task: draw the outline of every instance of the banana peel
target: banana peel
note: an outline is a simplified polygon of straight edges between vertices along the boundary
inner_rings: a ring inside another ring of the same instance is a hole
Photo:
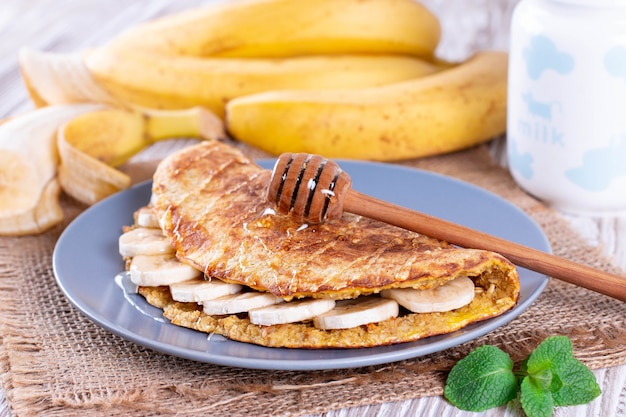
[[[119,101],[109,94],[94,78],[84,65],[83,58],[83,53],[64,53],[42,52],[24,47],[18,53],[18,62],[21,75],[32,102],[38,107],[50,105],[77,103],[101,103],[111,105],[122,105]]]

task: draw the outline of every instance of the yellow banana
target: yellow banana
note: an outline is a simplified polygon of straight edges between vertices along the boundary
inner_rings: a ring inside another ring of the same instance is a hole
[[[62,139],[76,149],[112,167],[117,167],[148,146],[159,140],[175,137],[191,137],[218,138],[226,136],[223,131],[211,132],[205,126],[205,120],[216,116],[199,107],[186,110],[174,111],[162,111],[149,109],[135,110],[116,108],[108,108],[83,114],[67,122],[62,128]],[[216,127],[223,128],[222,123],[216,123]]]
[[[416,0],[239,0],[221,2],[202,8],[196,8],[135,27],[113,41],[134,50],[150,50],[172,56],[267,57],[281,57],[317,54],[350,54],[359,53],[404,54],[425,57],[432,56],[440,38],[441,28],[437,17]]]
[[[90,104],[53,106],[37,110],[15,117],[0,125],[0,235],[14,235],[40,233],[60,222],[62,218],[62,213],[57,201],[59,189],[55,179],[59,159],[55,142],[55,134],[61,124],[80,114],[100,108],[102,106]]]
[[[201,105],[222,116],[226,102],[236,97],[271,90],[294,89],[317,89],[326,88],[347,89],[382,85],[419,77],[437,70],[436,66],[418,58],[398,55],[314,56],[270,59],[173,57],[121,46],[109,46],[91,51],[85,57],[86,66],[100,84],[112,95],[122,101],[152,108],[179,109]]]
[[[136,109],[108,108],[83,114],[63,124],[58,130],[57,142],[61,163],[59,169],[59,181],[64,191],[80,202],[91,205],[112,194],[130,186],[132,178],[115,168],[158,140],[176,137],[194,137],[210,139],[225,137],[222,123],[216,116],[202,108],[196,108],[178,111],[161,111],[149,109]]]
[[[505,132],[506,117],[507,54],[503,52],[481,52],[461,64],[423,78],[380,87],[346,91],[284,91],[268,92],[235,99],[227,104],[226,128],[235,138],[253,145],[273,154],[287,152],[304,152],[321,154],[327,157],[378,160],[388,161],[419,157],[452,151],[468,147]]]

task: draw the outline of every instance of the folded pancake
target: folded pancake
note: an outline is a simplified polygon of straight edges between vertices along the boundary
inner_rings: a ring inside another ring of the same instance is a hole
[[[238,283],[258,291],[269,292],[286,300],[309,297],[316,298],[348,299],[378,293],[389,288],[406,288],[425,289],[439,286],[458,277],[470,277],[476,287],[474,300],[468,305],[448,312],[426,313],[402,312],[399,317],[349,329],[321,330],[306,322],[265,326],[251,324],[246,315],[208,316],[195,303],[182,303],[172,300],[166,287],[144,287],[139,290],[150,303],[164,309],[165,314],[173,323],[202,331],[219,333],[231,339],[268,346],[305,348],[348,347],[365,347],[412,341],[428,336],[455,331],[471,323],[499,315],[512,308],[519,297],[519,281],[515,266],[501,255],[488,251],[458,248],[450,244],[370,219],[346,213],[341,218],[316,225],[300,224],[287,215],[277,214],[265,196],[271,172],[260,167],[236,149],[216,141],[208,141],[182,150],[162,161],[154,175],[152,203],[161,228],[170,240],[179,260],[225,282]]]

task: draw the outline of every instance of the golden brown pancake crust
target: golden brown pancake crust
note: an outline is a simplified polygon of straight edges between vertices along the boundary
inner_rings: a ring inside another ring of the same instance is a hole
[[[245,157],[238,150],[216,141],[209,141],[180,151],[161,163],[154,177],[153,204],[163,230],[170,238],[180,260],[194,266],[209,275],[230,282],[235,282],[288,299],[295,297],[313,297],[352,298],[362,294],[376,293],[383,289],[398,287],[429,288],[460,276],[474,277],[483,274],[495,262],[508,270],[504,277],[512,299],[516,299],[519,286],[515,269],[509,261],[497,254],[481,250],[461,249],[440,241],[373,220],[346,213],[339,219],[313,226],[297,223],[288,216],[275,214],[265,195],[271,173]]]

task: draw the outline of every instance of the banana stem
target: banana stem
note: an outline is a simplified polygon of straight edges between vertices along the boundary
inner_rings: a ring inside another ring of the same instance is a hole
[[[177,137],[194,137],[204,139],[222,139],[226,137],[224,126],[222,120],[210,111],[202,107],[195,107],[190,109],[182,110],[152,111],[144,113],[145,135],[153,141],[157,141]]]

